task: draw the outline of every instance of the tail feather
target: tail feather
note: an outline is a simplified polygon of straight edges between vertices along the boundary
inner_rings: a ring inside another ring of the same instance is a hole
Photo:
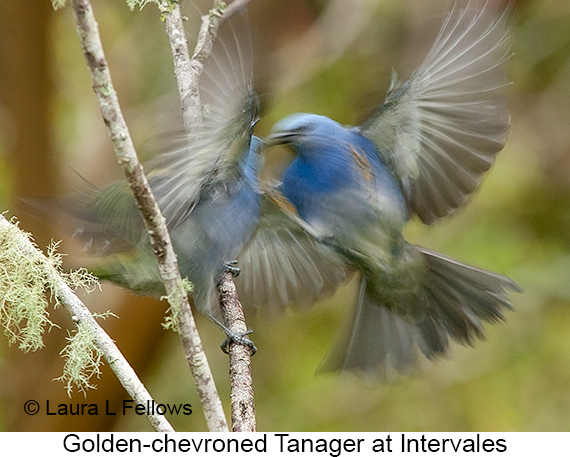
[[[375,379],[383,380],[390,379],[395,373],[410,374],[417,368],[421,353],[430,360],[447,353],[450,338],[464,345],[472,345],[475,339],[484,339],[485,333],[483,323],[488,322],[494,323],[506,320],[502,312],[512,309],[508,299],[508,291],[522,291],[517,284],[505,276],[472,267],[423,248],[418,248],[428,267],[428,276],[423,293],[417,299],[422,311],[416,318],[406,317],[398,313],[397,309],[381,302],[363,278],[356,307],[350,323],[320,367],[320,371],[360,371]]]
[[[505,320],[503,312],[507,310],[512,310],[508,296],[508,291],[521,292],[521,288],[508,277],[466,265],[445,256],[423,248],[418,248],[423,255],[427,263],[429,271],[429,280],[426,286],[429,298],[429,313],[438,321],[453,339],[463,344],[472,344],[475,337],[483,340],[485,336],[483,322],[497,323]]]
[[[378,380],[390,380],[399,373],[412,374],[417,368],[419,350],[430,359],[444,353],[448,345],[447,335],[433,319],[426,315],[422,322],[408,321],[396,312],[379,303],[374,293],[367,287],[366,280],[362,280],[357,305],[350,322],[320,366],[318,371],[323,372],[350,371],[358,371]]]

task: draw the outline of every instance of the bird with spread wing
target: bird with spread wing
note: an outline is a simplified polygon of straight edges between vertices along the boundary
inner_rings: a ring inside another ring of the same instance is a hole
[[[322,115],[298,113],[277,122],[268,143],[289,145],[298,155],[284,173],[281,182],[264,193],[261,218],[254,234],[237,259],[246,273],[236,281],[242,301],[255,307],[283,308],[292,305],[303,306],[336,289],[356,271],[361,275],[360,291],[348,326],[320,368],[327,371],[352,370],[380,379],[393,372],[409,373],[416,364],[420,352],[430,360],[447,352],[450,339],[467,345],[484,336],[484,323],[504,320],[504,311],[511,309],[507,291],[520,291],[518,285],[507,277],[469,266],[404,240],[403,229],[414,214],[427,224],[449,215],[466,202],[505,144],[510,128],[510,117],[503,91],[508,82],[505,68],[510,51],[507,11],[489,0],[457,1],[447,15],[439,33],[424,61],[405,83],[394,74],[384,102],[360,127],[345,127]]]

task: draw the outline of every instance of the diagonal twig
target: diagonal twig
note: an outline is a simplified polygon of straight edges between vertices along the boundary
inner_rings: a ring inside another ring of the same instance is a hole
[[[63,305],[77,325],[86,325],[94,339],[99,350],[127,392],[137,404],[147,404],[153,400],[133,369],[110,337],[97,322],[89,310],[68,285],[55,268],[51,267],[47,258],[30,240],[27,235],[7,220],[4,216],[0,214],[0,232],[5,233],[11,232],[13,236],[9,237],[22,255],[31,259],[36,263],[45,266],[44,270],[47,275],[45,282],[57,298],[57,301]],[[155,431],[172,432],[173,428],[163,415],[155,414],[147,414],[147,418]]]

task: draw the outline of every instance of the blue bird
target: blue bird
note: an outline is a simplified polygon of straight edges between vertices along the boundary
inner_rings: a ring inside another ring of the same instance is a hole
[[[221,29],[213,51],[213,56],[200,81],[203,119],[188,132],[167,140],[160,153],[144,165],[150,185],[167,224],[182,276],[187,278],[193,283],[193,299],[198,309],[207,316],[219,313],[216,285],[224,272],[235,268],[232,263],[255,229],[260,213],[259,175],[262,167],[261,140],[252,134],[259,115],[259,102],[253,90],[253,75],[250,47],[240,34],[247,34],[247,28],[237,30],[231,22]],[[92,269],[100,278],[109,280],[138,293],[158,296],[165,295],[157,264],[140,214],[126,182],[120,181],[101,189],[90,189],[77,199],[72,211],[82,222],[75,236],[84,241],[91,251],[104,259]]]
[[[476,0],[454,5],[426,59],[407,82],[401,84],[394,75],[385,101],[373,115],[359,127],[345,127],[322,115],[300,113],[287,117],[276,124],[268,144],[287,143],[297,154],[279,183],[265,192],[258,229],[238,258],[252,273],[236,282],[243,302],[278,309],[294,304],[305,305],[332,291],[357,271],[362,278],[357,301],[349,325],[321,366],[324,371],[354,370],[380,379],[395,372],[410,373],[423,353],[429,360],[446,353],[450,339],[469,345],[484,335],[483,323],[502,321],[504,311],[510,309],[508,290],[520,291],[518,285],[507,277],[469,266],[406,241],[401,233],[414,213],[427,225],[456,211],[477,187],[484,172],[489,169],[496,154],[503,148],[510,128],[510,117],[501,90],[507,83],[504,66],[510,52],[505,11],[500,11],[489,2]]]

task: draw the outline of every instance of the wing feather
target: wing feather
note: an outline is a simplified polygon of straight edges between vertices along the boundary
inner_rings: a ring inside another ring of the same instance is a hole
[[[246,163],[254,126],[258,118],[258,102],[253,90],[253,67],[248,25],[242,22],[248,19],[245,13],[235,15],[221,27],[212,52],[212,58],[205,68],[199,83],[202,114],[202,120],[185,132],[179,132],[153,139],[155,157],[144,163],[144,169],[158,204],[171,230],[183,221],[193,210],[204,194],[212,195],[212,189],[219,185],[223,187],[239,179],[238,173],[245,173]],[[132,247],[146,242],[146,231],[140,214],[126,182],[122,180],[101,189],[87,189],[81,200],[84,212],[78,215],[85,223],[79,237],[98,247],[98,253],[108,254],[124,249],[125,242]]]
[[[409,209],[428,224],[448,215],[464,204],[469,195],[475,191],[483,175],[491,166],[497,153],[503,148],[510,129],[510,118],[503,91],[508,82],[505,70],[505,63],[510,55],[509,32],[506,24],[508,9],[501,10],[489,0],[457,1],[447,16],[433,46],[422,64],[407,82],[399,83],[394,75],[385,102],[360,128],[361,133],[373,141],[383,160],[392,170],[400,181]]]
[[[332,293],[353,274],[347,268],[341,256],[331,248],[323,244],[299,224],[295,216],[276,203],[272,197],[277,191],[274,187],[270,193],[263,193],[261,215],[257,228],[252,237],[238,256],[238,260],[242,273],[236,278],[235,282],[242,304],[249,309],[265,309],[270,314],[277,314],[290,306],[301,308],[309,307],[320,298]]]

